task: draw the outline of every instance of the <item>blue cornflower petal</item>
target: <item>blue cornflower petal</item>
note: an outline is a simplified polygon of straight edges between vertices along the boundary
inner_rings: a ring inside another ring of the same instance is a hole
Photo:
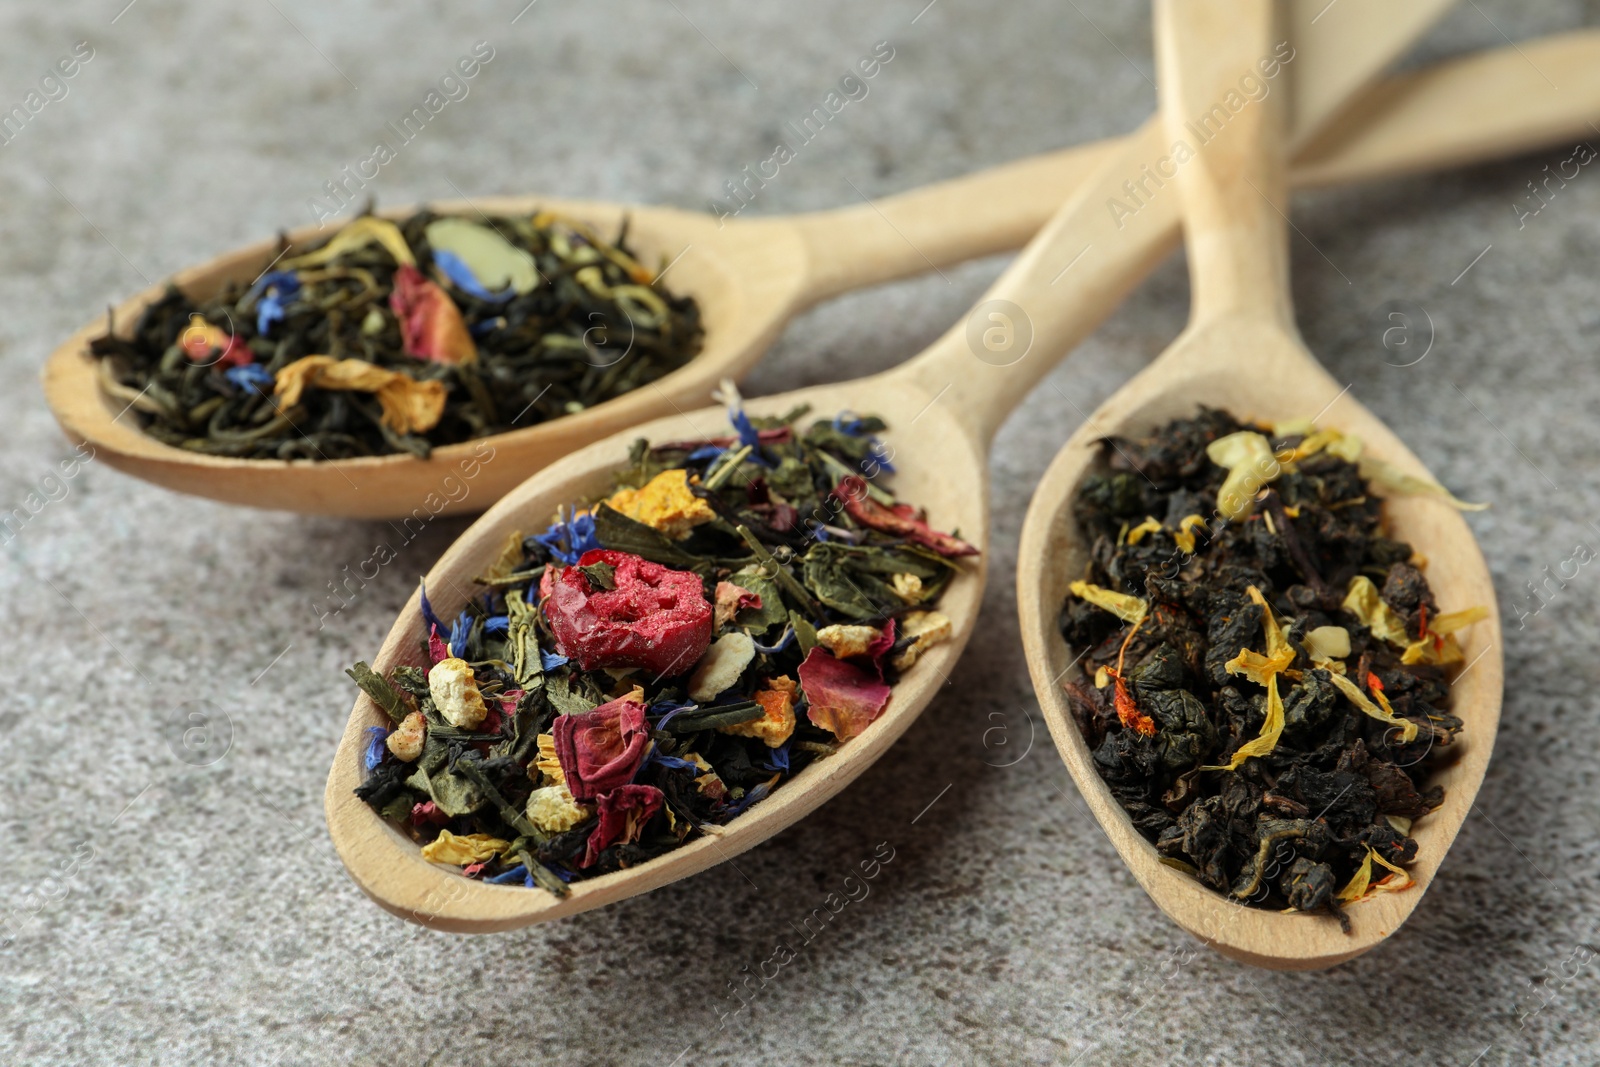
[[[449,279],[455,287],[481,300],[497,303],[508,301],[516,295],[514,287],[508,286],[503,292],[495,293],[488,290],[476,277],[468,264],[455,253],[446,250],[434,249],[433,254],[434,262]]]
[[[713,459],[724,454],[727,450],[719,446],[707,445],[690,452],[686,458],[686,462],[698,462],[704,460]]]
[[[526,866],[521,863],[503,873],[483,880],[487,883],[500,885],[509,884],[526,880],[528,885],[532,884],[531,877]]]
[[[773,646],[764,646],[759,643],[754,644],[756,651],[767,655],[775,654],[784,650],[792,643],[795,637],[795,632],[792,626],[787,626],[779,639]]]
[[[731,816],[738,815],[751,805],[766,797],[770,791],[768,784],[764,782],[757,785],[747,792],[741,799],[730,804],[724,809],[727,815]]]
[[[240,366],[228,368],[223,372],[225,379],[238,388],[247,390],[252,389],[264,394],[270,392],[274,387],[276,378],[259,363],[250,363]]]
[[[484,629],[485,633],[502,633],[508,631],[509,624],[509,620],[508,616],[496,616],[486,619]]]
[[[548,671],[561,667],[569,662],[568,657],[553,653],[546,652],[541,649],[540,653],[541,665],[543,670]]]
[[[457,618],[450,631],[448,646],[451,654],[457,658],[464,658],[472,624],[474,618],[464,610]]]
[[[737,431],[741,445],[759,448],[760,443],[759,434],[749,418],[741,408],[731,408],[729,414],[730,421]]]
[[[852,436],[859,436],[862,432],[863,420],[849,412],[842,412],[833,419],[833,428]]]
[[[367,728],[368,743],[364,757],[364,767],[369,771],[375,769],[382,761],[386,751],[385,740],[390,732],[387,728],[380,726],[375,726]]]
[[[551,525],[543,534],[535,535],[534,540],[546,548],[555,558],[568,565],[576,564],[585,552],[603,547],[595,536],[595,524],[592,514],[585,513],[571,520],[559,520]]]
[[[257,297],[257,328],[259,334],[265,335],[273,324],[284,319],[287,306],[295,300],[301,290],[301,281],[294,271],[274,271],[265,275],[255,283],[247,297]]]
[[[650,707],[649,712],[657,714],[665,711],[661,718],[654,724],[657,729],[663,728],[674,716],[683,711],[698,708],[698,704],[691,702],[660,701]]]
[[[767,770],[786,773],[790,771],[789,752],[789,746],[791,742],[785,742],[782,746],[770,750],[770,756],[769,761],[765,766]]]

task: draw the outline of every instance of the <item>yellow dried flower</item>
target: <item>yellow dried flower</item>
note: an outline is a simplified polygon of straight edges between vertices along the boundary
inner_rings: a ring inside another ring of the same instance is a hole
[[[421,848],[422,857],[429,862],[461,866],[486,861],[502,853],[510,847],[510,842],[486,834],[456,835],[447,830],[441,830],[437,839]]]

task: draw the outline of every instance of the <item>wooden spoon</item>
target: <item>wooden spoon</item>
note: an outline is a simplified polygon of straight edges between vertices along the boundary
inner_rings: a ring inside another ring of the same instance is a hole
[[[699,299],[705,320],[705,348],[692,362],[658,382],[570,416],[476,441],[438,448],[429,461],[402,454],[333,461],[275,461],[203,455],[163,444],[139,430],[136,415],[101,389],[87,343],[106,329],[103,317],[84,325],[51,355],[43,374],[45,397],[70,440],[89,443],[109,465],[168,488],[255,507],[366,518],[395,518],[481,511],[533,472],[583,445],[636,423],[700,405],[718,380],[743,376],[799,310],[842,292],[1019,246],[1039,229],[1066,197],[1121,144],[1108,141],[1045,155],[854,208],[793,218],[719,222],[709,216],[669,209],[524,197],[435,204],[442,213],[526,213],[540,206],[574,217],[610,235],[627,216],[632,243],[644,263],[672,262],[664,284]],[[1376,19],[1377,0],[1346,0],[1317,21],[1311,4],[1298,5],[1291,32],[1319,43],[1296,59],[1307,87],[1295,128],[1311,128],[1302,118],[1322,119],[1371,77],[1373,66],[1349,58],[1369,52],[1368,29]],[[231,281],[249,283],[282,251],[274,240],[261,242],[176,274],[175,283],[198,299]],[[1420,86],[1398,81],[1399,106],[1384,113],[1378,136],[1386,146],[1429,145],[1438,139],[1404,104]],[[1389,13],[1389,41],[1410,41],[1442,12],[1450,0],[1425,0]],[[1358,134],[1316,160],[1318,181],[1344,180],[1336,160],[1358,157],[1366,138]],[[166,288],[158,284],[118,306],[114,318],[125,330]],[[328,233],[308,226],[288,235],[296,247]],[[1448,82],[1460,81],[1450,68],[1439,69]],[[414,209],[384,211],[395,218]]]
[[[1059,213],[993,286],[975,312],[913,361],[875,377],[752,400],[747,406],[755,414],[776,414],[806,402],[821,416],[844,410],[878,413],[887,420],[899,473],[894,478],[897,495],[926,506],[933,522],[983,546],[988,526],[987,451],[993,432],[1008,411],[1167,249],[1176,216],[1176,195],[1154,203],[1119,232],[1103,206],[1109,191],[1163,151],[1167,140],[1154,124],[1139,132]],[[955,624],[953,637],[921,658],[901,679],[883,716],[834,755],[814,763],[718,832],[631,869],[572,884],[569,897],[473,881],[422,860],[418,847],[354,796],[366,728],[388,721],[365,695],[356,700],[330,772],[324,803],[333,842],[355,880],[378,904],[406,918],[464,932],[501,930],[564,916],[622,899],[698,872],[772,836],[835,794],[880,757],[937,693],[974,628],[986,575],[987,554],[951,583],[938,608]],[[425,579],[437,610],[454,613],[468,598],[472,575],[484,573],[513,532],[542,530],[558,507],[602,495],[633,438],[686,439],[724,432],[727,413],[710,407],[650,423],[585,447],[529,479],[488,511],[446,552]],[[381,674],[400,664],[420,665],[421,601],[413,594],[372,663]],[[1379,18],[1353,53],[1365,57],[1395,41],[1394,24]],[[1083,255],[1085,241],[1102,250],[1087,271],[1068,267]],[[1011,329],[1010,343],[991,349],[983,345],[983,332]],[[1299,43],[1309,52],[1316,38]]]
[[[1142,434],[1203,404],[1268,421],[1300,416],[1359,436],[1370,453],[1424,478],[1423,464],[1306,351],[1294,326],[1288,286],[1286,205],[1281,125],[1283,100],[1276,92],[1240,111],[1181,168],[1177,179],[1187,226],[1193,297],[1190,325],[1170,348],[1102,405],[1059,453],[1035,494],[1021,537],[1018,594],[1021,627],[1034,686],[1053,737],[1079,789],[1122,857],[1157,905],[1182,927],[1228,956],[1271,968],[1306,969],[1328,967],[1366,951],[1396,929],[1418,903],[1473,803],[1492,749],[1501,701],[1502,667],[1494,588],[1471,531],[1456,511],[1434,499],[1394,498],[1385,507],[1395,533],[1429,558],[1429,580],[1441,603],[1451,609],[1487,604],[1492,616],[1467,631],[1464,653],[1471,666],[1455,682],[1453,712],[1466,722],[1459,757],[1435,778],[1446,789],[1443,807],[1417,822],[1413,835],[1419,844],[1415,889],[1378,896],[1349,908],[1350,935],[1330,915],[1275,913],[1242,906],[1159,861],[1156,849],[1139,834],[1097,773],[1059,684],[1074,658],[1056,626],[1060,608],[1087,557],[1069,506],[1080,481],[1097,464],[1101,438],[1109,434]],[[1272,43],[1272,0],[1158,0],[1156,25],[1163,107],[1171,137],[1198,140],[1185,124],[1207,112]]]

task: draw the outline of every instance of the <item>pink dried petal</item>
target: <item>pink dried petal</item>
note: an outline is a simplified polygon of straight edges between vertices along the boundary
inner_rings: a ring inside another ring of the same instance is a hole
[[[808,717],[813,724],[831,731],[840,741],[857,736],[881,714],[889,699],[891,688],[871,673],[853,663],[841,660],[820,646],[812,649],[798,669],[800,685],[809,703]]]
[[[599,797],[597,803],[598,824],[588,838],[585,856],[579,866],[585,868],[594,865],[603,850],[617,843],[630,843],[638,840],[644,827],[662,808],[665,797],[657,787],[627,783]]]
[[[585,714],[557,716],[552,727],[557,756],[569,790],[575,799],[586,802],[629,783],[644,760],[649,743],[649,728],[645,716],[645,705],[630,695],[602,705]]]

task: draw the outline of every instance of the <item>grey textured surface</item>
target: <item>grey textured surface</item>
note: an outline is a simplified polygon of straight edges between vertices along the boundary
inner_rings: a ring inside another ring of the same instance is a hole
[[[323,629],[313,611],[334,576],[389,534],[381,525],[239,511],[157,490],[91,463],[4,547],[0,914],[0,1060],[9,1063],[673,1063],[1574,1064],[1600,1061],[1596,576],[1590,567],[1520,627],[1528,582],[1600,537],[1593,357],[1599,337],[1600,179],[1586,171],[1520,230],[1512,206],[1568,149],[1463,173],[1306,197],[1296,204],[1295,291],[1309,345],[1461,495],[1496,502],[1472,520],[1493,566],[1507,623],[1507,694],[1498,751],[1475,812],[1415,918],[1376,952],[1323,975],[1254,972],[1198,949],[1147,902],[1085,811],[1032,710],[1008,577],[1031,484],[1085,413],[1177,334],[1187,310],[1182,262],[1168,263],[1016,416],[997,442],[993,581],[978,633],[948,690],[881,764],[811,819],[736,861],[647,896],[546,928],[472,940],[414,928],[372,907],[342,872],[321,820],[322,781],[353,695],[341,668],[374,650],[414,579],[465,525],[440,521]],[[0,420],[7,437],[0,506],[19,507],[68,454],[36,386],[43,354],[98,307],[193,261],[309,218],[306,201],[479,39],[494,45],[495,60],[375,182],[382,202],[530,190],[700,207],[879,39],[893,41],[897,58],[751,210],[789,212],[886,192],[1132,126],[1154,105],[1145,6],[942,3],[749,5],[710,0],[594,5],[509,0],[452,5],[251,1],[97,0],[67,8],[8,3],[0,14],[0,103],[8,110],[77,39],[91,41],[95,57],[0,155]],[[847,377],[909,357],[957,317],[1002,266],[992,261],[837,301],[799,320],[748,383],[752,393]],[[1454,13],[1425,44],[1432,57],[1600,21],[1593,3],[1481,0]],[[865,901],[850,907],[736,1015],[732,992],[803,916],[881,841],[896,849]],[[1391,300],[1426,309],[1437,336],[1420,364],[1381,346]],[[208,766],[173,755],[188,700],[225,709]]]

